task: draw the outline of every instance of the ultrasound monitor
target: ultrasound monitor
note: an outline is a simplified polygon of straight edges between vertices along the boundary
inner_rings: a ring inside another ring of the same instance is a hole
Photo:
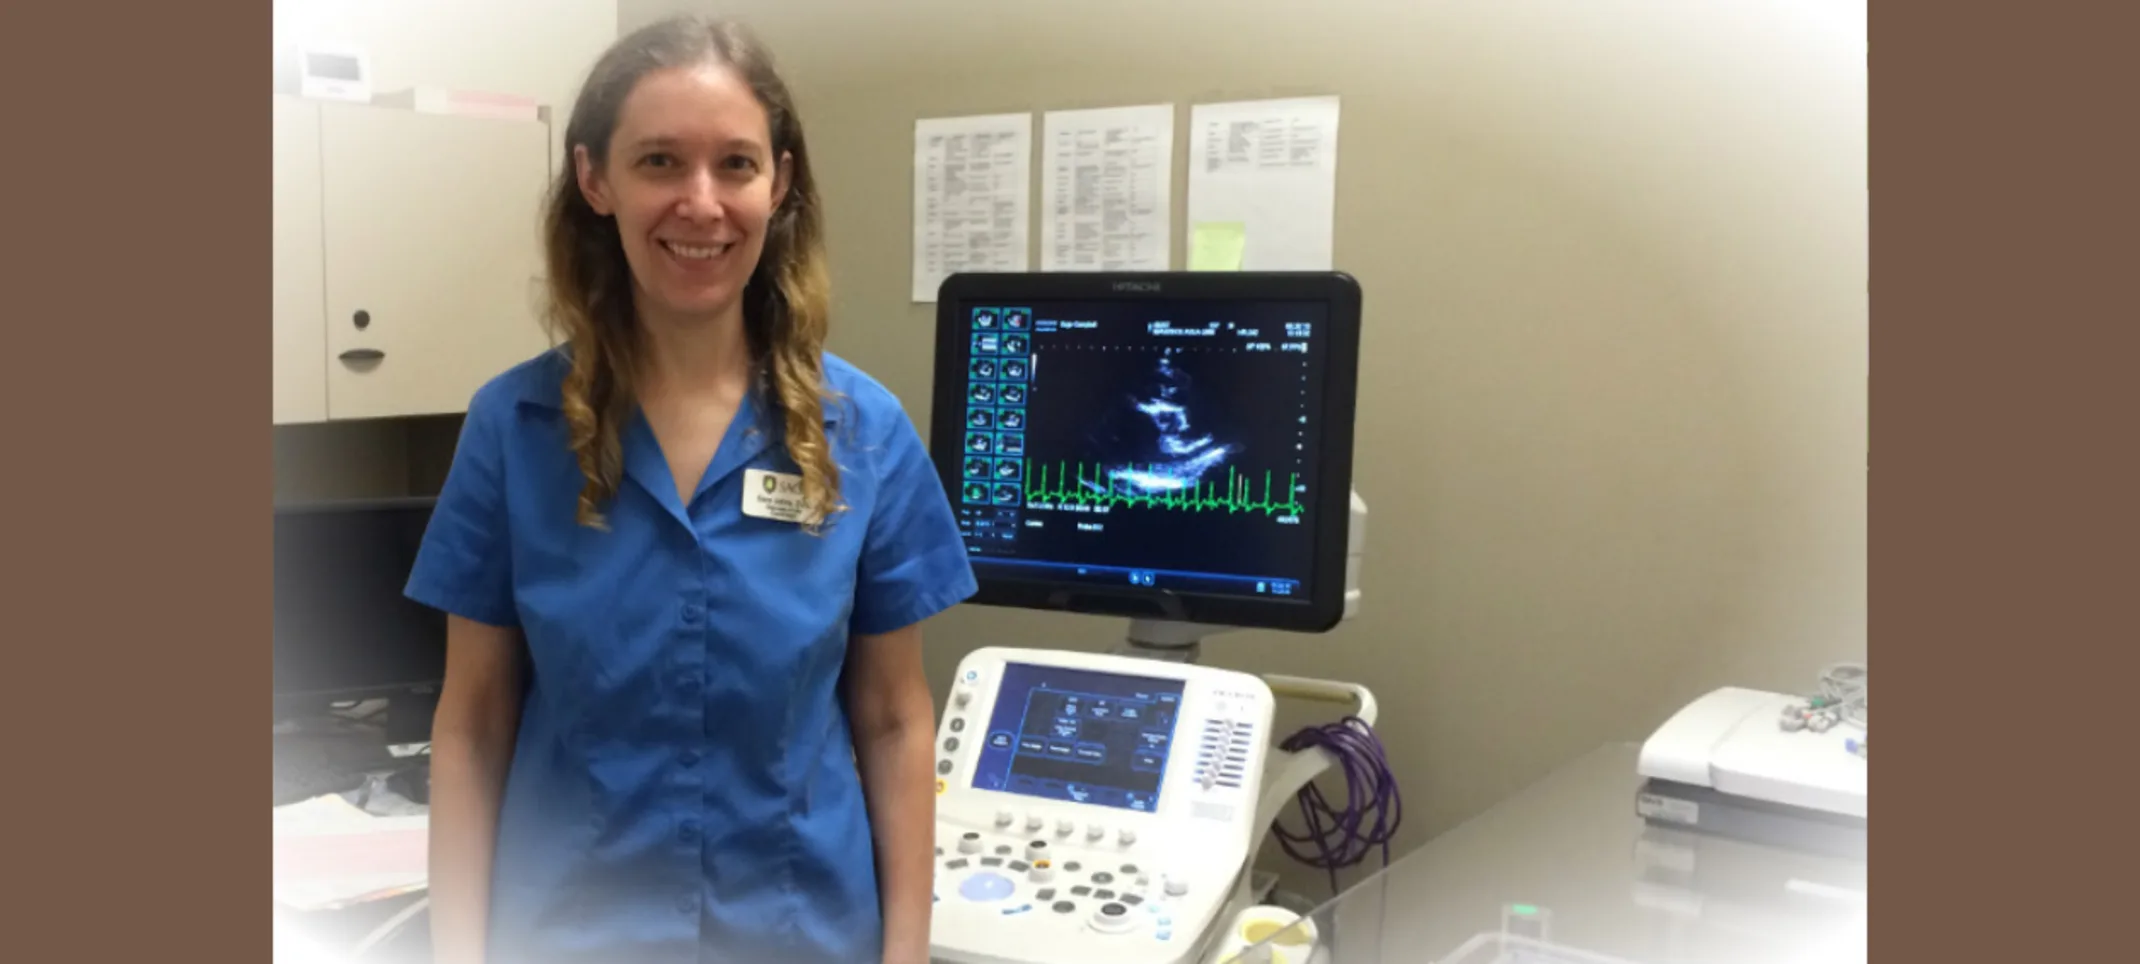
[[[1356,282],[1341,273],[957,274],[940,290],[931,445],[933,458],[954,506],[980,587],[974,602],[1210,625],[1323,632],[1344,616],[1361,296]]]

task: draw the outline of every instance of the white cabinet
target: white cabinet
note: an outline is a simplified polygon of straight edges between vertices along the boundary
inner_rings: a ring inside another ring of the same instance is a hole
[[[327,344],[320,180],[320,114],[316,107],[294,99],[276,98],[273,119],[273,395],[275,424],[322,421],[327,418]]]
[[[541,198],[549,175],[550,134],[546,123],[435,115],[390,108],[278,99],[276,113],[276,422],[375,418],[459,412],[482,382],[549,345],[539,320],[542,269],[538,231]]]

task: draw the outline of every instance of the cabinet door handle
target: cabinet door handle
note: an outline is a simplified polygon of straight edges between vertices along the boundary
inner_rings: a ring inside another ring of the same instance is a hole
[[[385,353],[379,349],[364,348],[360,349],[353,349],[342,352],[339,357],[346,362],[369,361],[375,361],[383,359]]]

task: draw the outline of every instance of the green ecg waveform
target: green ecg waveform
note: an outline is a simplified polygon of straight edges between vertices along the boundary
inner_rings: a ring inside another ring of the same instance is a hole
[[[1299,515],[1305,510],[1297,498],[1298,476],[1295,472],[1280,490],[1278,499],[1273,497],[1272,472],[1265,471],[1261,487],[1261,498],[1256,498],[1254,481],[1229,469],[1226,484],[1206,483],[1192,489],[1149,495],[1134,495],[1088,489],[1085,465],[1060,462],[1052,467],[1054,483],[1051,488],[1051,467],[1026,461],[1026,502],[1092,506],[1132,506],[1187,511],[1261,512],[1267,515]],[[1095,464],[1089,480],[1097,482],[1105,478],[1104,469]]]

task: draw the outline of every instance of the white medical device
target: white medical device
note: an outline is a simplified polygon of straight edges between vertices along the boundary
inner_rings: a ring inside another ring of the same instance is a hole
[[[1832,714],[1807,727],[1809,698],[1726,686],[1702,696],[1673,715],[1641,747],[1638,772],[1645,780],[1636,798],[1637,812],[1653,824],[1680,827],[1794,849],[1859,857],[1865,851],[1869,782],[1864,729],[1854,725],[1829,725]]]
[[[1201,639],[1236,628],[1322,633],[1357,612],[1366,505],[1350,487],[1360,319],[1359,285],[1336,272],[1228,273],[998,273],[955,275],[940,288],[930,446],[980,585],[972,603],[1128,619],[1125,645],[1112,655],[1023,647],[977,649],[960,663],[937,735],[937,825],[931,957],[954,964],[1199,964],[1241,949],[1261,894],[1250,868],[1280,809],[1344,752],[1372,738],[1355,730],[1317,734],[1296,753],[1273,745],[1273,704],[1280,695],[1341,703],[1371,729],[1375,698],[1360,686],[1198,666]]]
[[[940,731],[936,898],[932,938],[938,958],[972,964],[1109,961],[1127,964],[1176,964],[1196,960],[1201,939],[1234,896],[1234,884],[1266,826],[1255,822],[1275,700],[1268,684],[1254,675],[1181,663],[1073,652],[985,648],[962,661]]]

